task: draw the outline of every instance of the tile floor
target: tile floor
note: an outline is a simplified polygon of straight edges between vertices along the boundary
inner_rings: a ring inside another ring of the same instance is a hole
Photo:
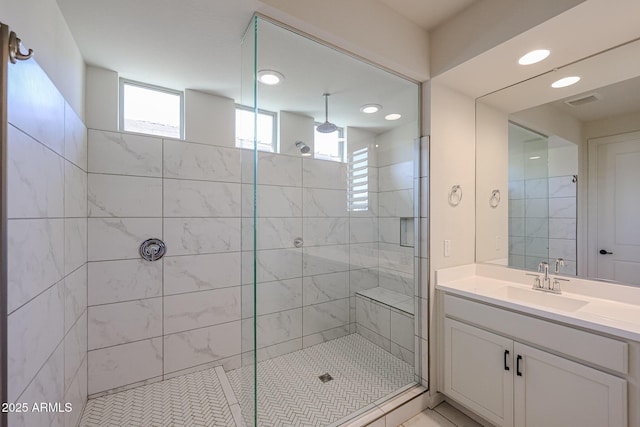
[[[447,403],[443,402],[432,410],[428,409],[408,420],[403,423],[401,427],[483,427],[479,424]],[[370,427],[377,427],[375,424]],[[384,426],[388,427],[392,426]]]
[[[343,417],[368,406],[398,389],[413,382],[414,376],[412,366],[396,358],[357,334],[347,336],[262,362],[258,364],[259,426],[327,426],[338,423]],[[80,427],[117,426],[236,426],[242,423],[240,406],[251,421],[253,393],[248,384],[252,384],[252,367],[243,368],[225,373],[222,367],[217,367],[90,400],[81,419]],[[330,373],[334,380],[324,383],[317,377],[325,373]]]

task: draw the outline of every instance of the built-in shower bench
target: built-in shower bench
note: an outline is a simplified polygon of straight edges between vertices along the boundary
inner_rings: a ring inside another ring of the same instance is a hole
[[[356,332],[377,345],[408,363],[414,363],[414,298],[410,296],[382,287],[378,287],[356,292]]]

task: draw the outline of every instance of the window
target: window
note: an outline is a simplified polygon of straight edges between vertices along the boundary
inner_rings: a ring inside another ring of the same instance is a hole
[[[337,131],[330,133],[321,133],[317,131],[317,126],[321,123],[316,123],[314,129],[314,158],[341,162],[345,162],[344,129],[339,127]]]
[[[173,90],[121,79],[120,84],[120,130],[131,132],[135,132],[175,138],[183,138],[184,134],[183,117],[183,93]]]
[[[257,119],[257,150],[271,152],[275,152],[276,132],[276,113],[264,110],[258,110]],[[252,108],[240,105],[236,105],[236,147],[250,149],[254,149],[254,111]]]
[[[354,151],[351,156],[349,171],[349,188],[348,209],[353,212],[362,211],[368,211],[368,152],[369,148],[367,147]]]

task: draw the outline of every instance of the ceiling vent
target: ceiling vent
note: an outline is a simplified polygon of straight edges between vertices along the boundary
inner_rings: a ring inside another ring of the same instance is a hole
[[[600,100],[602,96],[596,93],[590,93],[592,94],[583,95],[565,100],[564,102],[572,107],[576,107],[582,105]]]

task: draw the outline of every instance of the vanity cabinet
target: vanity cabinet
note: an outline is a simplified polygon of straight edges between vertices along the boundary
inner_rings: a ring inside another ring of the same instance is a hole
[[[599,358],[613,358],[602,368],[626,371],[626,344],[618,341],[488,306],[447,295],[450,304],[445,303],[444,334],[444,394],[498,426],[543,427],[627,427],[627,380],[571,359],[572,353],[564,357],[555,353],[554,348],[548,346],[553,340],[545,341],[545,331],[524,332],[521,341],[519,335],[510,333],[509,329],[518,327],[517,317],[526,327],[527,319],[546,323],[550,326],[566,328],[568,334],[563,339],[576,339],[577,353],[593,337],[592,345],[610,344],[603,339],[622,345]],[[592,353],[601,353],[601,348],[592,348]],[[473,317],[485,311],[486,317]],[[500,326],[504,322],[511,322],[501,330]],[[527,344],[540,344],[540,349]],[[446,313],[446,307],[451,308],[451,312]]]

